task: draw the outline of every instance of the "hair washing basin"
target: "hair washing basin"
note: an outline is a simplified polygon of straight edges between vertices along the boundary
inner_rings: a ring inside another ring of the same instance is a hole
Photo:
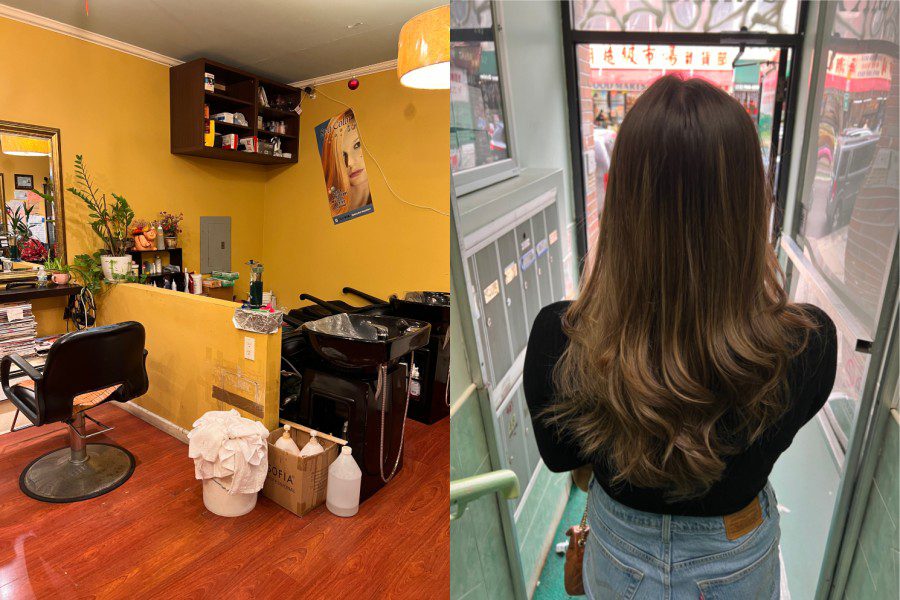
[[[428,343],[430,332],[430,324],[405,318],[373,315],[341,313],[305,323],[302,327],[316,353],[330,363],[343,368],[372,368],[384,363],[394,364],[402,357]]]

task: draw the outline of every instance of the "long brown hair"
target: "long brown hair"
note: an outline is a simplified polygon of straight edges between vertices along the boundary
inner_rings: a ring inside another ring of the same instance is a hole
[[[545,416],[576,442],[587,461],[605,460],[614,473],[613,482],[663,489],[668,500],[679,500],[701,495],[722,476],[726,458],[757,438],[784,413],[788,361],[804,346],[811,321],[799,307],[789,304],[768,230],[772,202],[754,123],[739,103],[724,92],[701,80],[664,76],[642,93],[623,121],[614,146],[596,254],[578,299],[569,306],[562,323],[570,343],[553,372],[557,397]]]

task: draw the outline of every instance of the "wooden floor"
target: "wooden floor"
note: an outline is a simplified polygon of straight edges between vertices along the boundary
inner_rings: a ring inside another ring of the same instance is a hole
[[[64,426],[51,425],[0,436],[0,595],[1,599],[48,598],[218,598],[338,599],[397,598],[446,598],[449,590],[449,418],[429,427],[409,420],[403,469],[390,484],[362,505],[358,515],[346,520],[332,515],[322,506],[301,519],[260,495],[256,508],[246,516],[232,519],[215,516],[206,510],[186,445],[116,407],[107,404],[92,411],[92,415],[117,429],[91,441],[110,441],[128,448],[138,460],[134,476],[122,486],[105,496],[71,504],[43,504],[24,495],[18,488],[19,473],[31,460],[48,451],[68,444]]]

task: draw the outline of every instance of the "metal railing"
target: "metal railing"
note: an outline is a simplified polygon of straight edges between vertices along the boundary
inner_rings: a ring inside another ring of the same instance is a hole
[[[450,521],[458,519],[463,515],[468,504],[473,501],[488,494],[498,493],[507,499],[516,499],[520,493],[518,479],[515,473],[511,470],[504,469],[473,476],[450,482]]]

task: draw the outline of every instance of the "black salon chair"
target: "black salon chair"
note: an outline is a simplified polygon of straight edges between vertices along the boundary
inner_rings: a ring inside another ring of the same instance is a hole
[[[56,450],[41,456],[29,464],[20,476],[20,487],[29,497],[48,502],[73,502],[105,494],[125,482],[132,474],[135,464],[133,455],[123,448],[109,444],[96,443],[88,444],[85,440],[112,430],[86,414],[87,410],[107,401],[124,402],[143,395],[148,389],[144,326],[136,322],[125,322],[66,334],[60,338],[50,347],[42,374],[20,356],[13,353],[0,359],[0,383],[4,392],[17,409],[11,430],[15,430],[15,422],[20,411],[36,426],[59,422],[65,422],[69,428],[69,447]],[[14,363],[31,379],[11,385],[9,381],[10,369]],[[85,417],[99,426],[100,431],[86,434]]]

